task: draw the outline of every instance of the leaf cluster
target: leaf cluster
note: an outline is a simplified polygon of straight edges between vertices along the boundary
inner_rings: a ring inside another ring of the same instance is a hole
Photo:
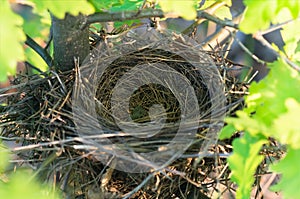
[[[270,165],[270,171],[276,172],[282,175],[282,180],[271,190],[278,191],[282,191],[285,198],[294,198],[300,194],[300,190],[296,188],[300,183],[300,178],[298,178],[300,165],[299,155],[300,149],[300,130],[299,125],[300,101],[300,80],[299,71],[290,67],[290,62],[299,63],[299,35],[296,29],[299,20],[293,20],[299,17],[300,5],[298,1],[256,1],[246,0],[244,2],[246,6],[246,12],[243,20],[240,25],[240,29],[246,33],[262,34],[267,31],[271,23],[279,23],[285,44],[284,48],[281,52],[273,45],[274,50],[278,51],[279,58],[274,62],[268,64],[270,71],[266,78],[258,82],[253,82],[249,90],[249,94],[245,100],[247,107],[236,113],[237,117],[230,117],[226,119],[227,125],[222,131],[220,135],[221,139],[229,138],[236,131],[243,132],[241,137],[233,141],[233,154],[228,160],[232,173],[232,180],[238,184],[237,198],[249,198],[251,189],[254,182],[254,176],[257,166],[262,163],[263,157],[259,153],[263,145],[267,144],[270,137],[276,139],[281,145],[287,148],[286,156],[275,165]]]
[[[9,164],[9,154],[7,149],[0,142],[0,198],[19,199],[31,199],[33,198],[42,199],[46,198],[51,199],[57,199],[61,198],[59,194],[55,191],[51,189],[49,185],[39,183],[36,179],[32,177],[33,175],[31,170],[24,168],[15,172],[8,172]]]

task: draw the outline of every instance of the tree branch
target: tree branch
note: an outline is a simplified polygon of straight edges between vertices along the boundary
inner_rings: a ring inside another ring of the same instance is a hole
[[[291,67],[299,72],[300,72],[300,68],[297,64],[292,61],[287,57],[284,57],[281,55],[275,50],[274,49],[270,43],[258,32],[259,33],[253,34],[253,38],[254,38],[259,41],[262,45],[271,50],[272,50],[273,53],[278,57],[280,57],[285,60],[287,64],[291,66]]]
[[[53,60],[52,58],[44,48],[43,48],[37,43],[29,36],[26,33],[26,39],[25,44],[32,48],[35,52],[39,54],[44,61],[45,61],[47,65],[51,68],[53,64]]]
[[[195,28],[205,21],[205,19],[203,18],[198,18],[196,21],[183,31],[181,32],[184,34],[188,35],[192,32],[193,32]],[[206,12],[211,15],[215,13],[217,10],[223,6],[227,5],[226,4],[225,2],[217,2],[213,4],[204,10],[206,11]]]
[[[133,11],[113,12],[109,13],[107,12],[95,13],[91,15],[87,16],[86,21],[82,24],[81,29],[82,29],[89,25],[90,24],[98,22],[124,21],[135,19],[147,18],[154,17],[159,17],[161,18],[166,17],[175,18],[173,17],[178,17],[171,13],[164,13],[162,10],[158,9],[145,9],[139,12],[135,11]],[[204,18],[219,24],[219,25],[233,27],[238,29],[238,25],[233,23],[230,21],[226,21],[214,16],[210,14],[205,11],[197,11],[197,18]]]
[[[74,67],[74,57],[79,60],[80,65],[84,60],[90,53],[89,36],[89,32],[88,28],[80,29],[81,24],[85,22],[85,16],[81,14],[77,16],[73,16],[69,14],[66,14],[64,19],[59,19],[55,17],[55,16],[51,14],[52,28],[53,44],[53,48],[54,52],[53,55],[55,63],[55,69],[62,72],[72,70]]]
[[[231,27],[237,29],[238,29],[238,24],[234,24],[231,20],[223,20],[204,11],[197,11],[197,18],[204,18],[208,20],[212,21],[218,24],[218,25]]]

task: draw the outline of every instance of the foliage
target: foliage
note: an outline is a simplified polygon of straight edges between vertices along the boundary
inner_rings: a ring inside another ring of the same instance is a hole
[[[229,159],[229,165],[232,171],[232,180],[239,185],[237,192],[237,198],[249,198],[251,189],[250,183],[254,183],[254,172],[253,167],[257,167],[262,159],[258,153],[263,144],[266,144],[267,138],[272,137],[288,148],[287,153],[285,158],[275,165],[271,165],[271,170],[282,174],[282,179],[279,184],[273,187],[274,191],[283,191],[283,195],[287,198],[293,198],[299,194],[297,187],[300,183],[300,178],[297,178],[300,164],[299,156],[300,140],[299,116],[300,108],[300,80],[299,71],[294,70],[289,64],[289,59],[299,64],[299,35],[295,34],[298,30],[296,25],[299,24],[299,20],[291,20],[299,16],[299,1],[256,1],[246,0],[245,3],[247,7],[244,20],[240,25],[241,30],[247,33],[255,33],[259,30],[262,31],[269,27],[270,23],[275,21],[285,13],[284,20],[281,17],[280,22],[289,21],[282,24],[283,28],[282,33],[285,44],[284,48],[284,52],[279,52],[280,56],[277,61],[268,64],[270,71],[266,78],[257,83],[253,82],[249,90],[250,94],[246,97],[245,101],[247,105],[245,109],[236,113],[237,118],[227,118],[226,121],[229,125],[221,131],[220,138],[229,138],[236,131],[244,131],[244,134],[233,142],[233,154]]]
[[[251,189],[254,182],[254,178],[252,176],[255,174],[257,166],[260,164],[264,157],[258,154],[261,147],[267,141],[257,136],[253,136],[246,132],[242,138],[234,140],[233,143],[233,149],[239,149],[233,155],[229,157],[228,162],[231,166],[232,171],[232,175],[231,180],[235,181],[241,187],[237,190],[236,197],[238,198],[242,198],[246,199],[250,198],[249,191]]]
[[[255,155],[258,159],[258,152],[262,145],[254,145],[263,141],[270,137],[277,139],[280,143],[288,146],[291,150],[287,152],[287,157],[284,161],[291,160],[290,156],[295,157],[289,153],[299,149],[300,138],[299,134],[300,130],[298,117],[300,109],[300,80],[299,73],[294,70],[281,59],[269,65],[271,70],[269,75],[259,83],[252,83],[250,90],[250,95],[246,97],[247,107],[243,110],[237,112],[237,118],[227,118],[226,120],[230,125],[222,130],[220,138],[228,138],[234,131],[232,127],[239,131],[245,131],[243,136],[239,139],[244,142],[244,145],[233,145],[234,152],[229,162],[230,167],[235,176],[243,176],[245,180],[251,178],[253,183],[254,178],[253,176],[254,172],[244,172],[245,170],[241,169],[240,164],[236,158],[241,151],[245,151],[243,158],[245,158],[243,168],[246,168],[253,165],[258,166],[257,162],[252,162]],[[248,184],[245,184],[233,177],[232,179],[239,185],[238,193],[244,193],[238,198],[249,198],[251,189]],[[291,174],[294,168],[287,168],[283,163],[279,163],[275,168],[278,173],[283,173],[283,179],[285,179],[284,173],[288,170]],[[291,186],[296,186],[300,183],[300,179],[295,178],[287,183]],[[285,195],[289,196],[294,194],[295,190],[283,189]],[[290,165],[299,165],[300,161],[296,157]],[[282,186],[276,186],[277,190],[282,188],[288,184],[281,182]],[[259,139],[246,139],[247,136],[254,137],[259,137]],[[256,149],[255,153],[252,152]]]
[[[221,139],[229,138],[236,131],[243,132],[241,137],[233,140],[233,154],[228,160],[232,173],[232,181],[238,183],[237,198],[249,198],[252,185],[254,181],[254,174],[257,167],[263,159],[259,152],[262,146],[267,143],[269,137],[274,138],[287,148],[287,153],[284,159],[270,167],[272,171],[283,174],[280,183],[273,187],[273,190],[282,191],[285,197],[292,198],[300,193],[297,187],[300,183],[299,171],[300,165],[299,157],[300,153],[300,132],[298,115],[300,111],[300,81],[299,72],[291,68],[289,61],[300,64],[300,21],[295,19],[299,18],[300,10],[300,2],[293,0],[283,0],[265,1],[243,0],[246,7],[243,21],[239,25],[240,30],[245,33],[254,34],[261,34],[269,28],[270,24],[280,24],[282,28],[281,32],[285,44],[283,51],[279,52],[280,58],[273,63],[269,63],[270,72],[267,77],[258,83],[252,82],[248,95],[245,100],[247,107],[243,110],[236,112],[237,117],[226,118],[227,125],[220,134]],[[115,0],[109,1],[87,0],[81,0],[69,2],[67,7],[63,1],[31,0],[24,1],[35,8],[30,19],[25,15],[13,13],[7,0],[3,0],[1,4],[0,25],[0,66],[0,82],[6,80],[8,74],[14,76],[17,62],[26,60],[39,67],[45,67],[45,63],[30,49],[24,49],[25,33],[41,40],[46,40],[49,33],[50,21],[49,11],[58,18],[63,18],[66,12],[75,15],[82,13],[87,15],[95,12],[123,12],[129,10],[138,10],[143,4],[144,0]],[[36,181],[29,178],[30,174],[22,172],[18,172],[7,176],[9,181],[4,181],[3,173],[8,165],[7,154],[0,150],[0,198],[17,198],[21,197],[36,198],[43,198],[53,192],[40,185]],[[186,19],[192,20],[196,18],[198,0],[181,1],[159,0],[158,5],[163,11],[173,13]],[[229,11],[230,1],[226,0],[227,5],[215,13],[219,19],[232,19]],[[217,1],[206,1],[200,9],[205,9]],[[38,190],[34,192],[27,192],[33,189]],[[52,198],[58,198],[55,193]]]
[[[232,18],[230,10],[230,7],[232,4],[231,0],[226,0],[220,1],[220,0],[218,1],[207,1],[199,8],[202,10],[208,8],[214,4],[218,3],[222,3],[221,2],[226,4],[226,6],[223,6],[216,10],[214,14],[216,16],[221,19],[227,19],[231,20]]]
[[[132,7],[136,8],[136,2],[138,2],[138,4],[143,1],[139,0],[139,1],[133,1],[131,0],[123,2],[125,1],[123,0],[116,0],[106,1],[92,0],[88,0],[88,2],[90,2],[98,12],[108,11],[109,10],[114,11],[115,9],[119,11],[121,10],[132,9]]]
[[[75,16],[76,16],[80,13],[85,14],[92,14],[94,11],[95,10],[93,6],[85,0],[81,0],[73,1],[68,2],[68,6],[65,5],[67,4],[63,1],[48,1],[42,0],[44,1],[38,0],[32,0],[32,1],[35,5],[37,12],[43,12],[48,9],[52,14],[61,19],[65,17],[65,13],[67,13],[67,12]]]
[[[299,174],[300,164],[299,158],[300,154],[300,149],[295,149],[289,146],[287,156],[277,164],[272,166],[271,170],[275,172],[282,173],[282,178],[280,182],[276,185],[272,187],[274,191],[281,190],[285,191],[283,192],[284,198],[295,198],[300,195],[299,184],[300,172]],[[298,144],[299,146],[299,141]]]
[[[240,27],[243,32],[248,33],[254,33],[260,30],[268,29],[270,22],[274,23],[283,22],[290,20],[292,15],[295,20],[299,15],[300,5],[300,1],[288,0],[266,1],[244,0],[244,4],[248,7],[246,7],[247,10],[245,14],[245,19],[240,23]]]
[[[50,29],[50,20],[49,11],[58,18],[63,18],[67,12],[73,15],[77,15],[80,13],[88,15],[93,13],[96,11],[101,12],[105,11],[114,12],[121,12],[131,10],[138,10],[143,4],[145,0],[115,0],[111,1],[83,0],[68,2],[68,6],[66,6],[64,1],[31,0],[24,1],[24,3],[34,8],[33,13],[32,13],[30,8],[25,14],[21,13],[15,14],[10,7],[8,0],[4,0],[1,7],[2,12],[0,16],[1,21],[0,28],[1,34],[0,41],[1,45],[0,54],[0,82],[7,81],[7,75],[14,75],[16,71],[16,67],[17,61],[30,60],[36,60],[37,55],[29,50],[24,51],[23,43],[25,40],[25,33],[34,38],[38,38],[39,41],[46,40]],[[191,19],[191,18],[195,18],[197,0],[189,1],[186,3],[160,0],[159,3],[162,9],[166,12],[176,12],[180,16]],[[44,71],[47,65],[40,60],[35,62],[36,66]],[[4,49],[7,46],[11,47]],[[19,15],[23,17],[23,21],[22,19]]]
[[[0,50],[0,82],[6,80],[7,74],[14,75],[17,61],[23,61],[24,59],[23,51],[21,43],[25,41],[25,35],[21,29],[23,22],[22,18],[18,15],[12,12],[13,11],[9,8],[9,4],[6,0],[1,3],[1,7],[0,22],[1,20],[0,27],[0,45],[1,43]]]
[[[196,0],[184,1],[163,0],[159,0],[159,4],[164,12],[169,13],[167,12],[172,12],[188,20],[192,20],[196,18],[197,13],[196,12],[197,1]],[[186,9],[181,9],[184,7]]]
[[[32,172],[24,170],[17,171],[13,173],[10,173],[6,171],[9,165],[8,159],[9,157],[8,153],[0,143],[0,198],[19,199],[31,199],[33,198],[42,199],[46,198],[51,199],[60,199],[59,194],[52,190],[48,186],[40,184],[39,182],[32,177]]]

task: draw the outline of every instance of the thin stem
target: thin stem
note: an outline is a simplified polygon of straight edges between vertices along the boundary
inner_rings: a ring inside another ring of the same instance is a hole
[[[205,10],[206,12],[210,14],[214,14],[216,11],[217,10],[223,6],[227,5],[226,4],[225,2],[216,2],[206,9]],[[201,19],[197,19],[196,21],[183,31],[181,32],[184,34],[188,34],[192,32],[195,28],[203,22],[206,20],[203,18],[199,18]]]
[[[53,64],[53,60],[46,50],[43,48],[37,43],[29,36],[26,33],[26,39],[25,44],[32,48],[35,52],[37,52],[50,68],[51,68]]]
[[[239,46],[241,47],[243,51],[249,55],[257,62],[262,64],[266,64],[264,63],[266,62],[260,59],[247,48],[237,37],[235,39]]]
[[[272,46],[260,33],[257,33],[253,35],[253,39],[254,38],[257,40],[264,46],[271,50],[272,50],[273,53],[278,57],[280,57],[285,60],[287,64],[288,64],[293,68],[299,72],[300,72],[300,68],[297,64],[293,62],[289,59],[287,58],[289,57],[284,57],[277,52]]]
[[[259,34],[264,35],[277,30],[280,29],[284,28],[282,27],[284,26],[291,23],[292,22],[296,20],[292,19],[289,19],[291,20],[288,20],[284,22],[274,25],[272,25],[269,29],[262,31],[259,32]],[[299,20],[300,18],[300,17],[298,18]]]

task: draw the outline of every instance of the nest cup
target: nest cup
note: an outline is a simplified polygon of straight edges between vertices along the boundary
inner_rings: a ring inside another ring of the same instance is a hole
[[[244,106],[243,97],[247,92],[249,80],[235,78],[232,73],[240,72],[233,63],[227,60],[223,50],[205,52],[194,42],[182,36],[168,32],[161,34],[152,29],[148,30],[144,28],[134,30],[115,38],[109,38],[106,43],[101,44],[79,69],[59,73],[55,71],[34,75],[18,75],[10,88],[0,89],[1,101],[8,104],[0,107],[1,139],[22,145],[13,149],[18,158],[17,162],[13,164],[14,168],[23,167],[24,163],[32,168],[37,168],[38,177],[43,182],[50,182],[61,189],[69,198],[92,198],[94,190],[97,197],[110,198],[169,198],[171,194],[175,197],[200,198],[202,192],[209,196],[222,193],[223,189],[231,189],[231,184],[228,180],[230,175],[226,160],[232,149],[232,139],[215,143],[217,131],[223,123],[222,116],[223,112],[234,115],[236,111]],[[188,109],[186,105],[192,105],[196,98],[199,111],[198,121],[195,121],[196,116],[189,121],[184,116],[194,113],[196,109]],[[277,159],[283,156],[281,152],[274,152],[274,147],[270,144],[271,148],[263,153],[275,154]],[[182,79],[181,83],[188,82],[190,86],[173,88]],[[141,173],[128,173],[148,171],[150,167],[161,172]],[[225,87],[226,105],[224,109],[222,103],[224,98],[223,89],[223,81]],[[124,172],[105,167],[114,165],[121,171],[124,167]],[[180,156],[191,142],[200,142],[191,146]],[[181,98],[181,96],[190,96],[191,101]],[[192,89],[195,95],[186,95]],[[258,170],[257,175],[261,174],[265,170]],[[6,93],[11,89],[15,89],[13,93]],[[118,112],[124,106],[126,111]],[[110,161],[111,156],[118,162]],[[112,88],[104,90],[108,84]],[[156,81],[161,75],[165,78]],[[127,91],[120,88],[129,88]],[[147,79],[153,80],[151,84]],[[198,158],[203,157],[199,163]],[[240,67],[243,71],[246,67]],[[135,87],[129,87],[134,83]]]
[[[217,68],[209,56],[191,39],[170,31],[161,33],[149,28],[142,27],[129,31],[116,38],[111,38],[104,42],[85,60],[85,64],[79,69],[74,89],[73,104],[73,113],[78,133],[86,142],[98,148],[97,158],[106,164],[113,156],[118,162],[116,169],[128,172],[144,172],[164,166],[177,158],[194,143],[199,136],[203,138],[200,148],[204,152],[210,143],[216,140],[216,135],[223,123],[225,100],[223,85]]]

